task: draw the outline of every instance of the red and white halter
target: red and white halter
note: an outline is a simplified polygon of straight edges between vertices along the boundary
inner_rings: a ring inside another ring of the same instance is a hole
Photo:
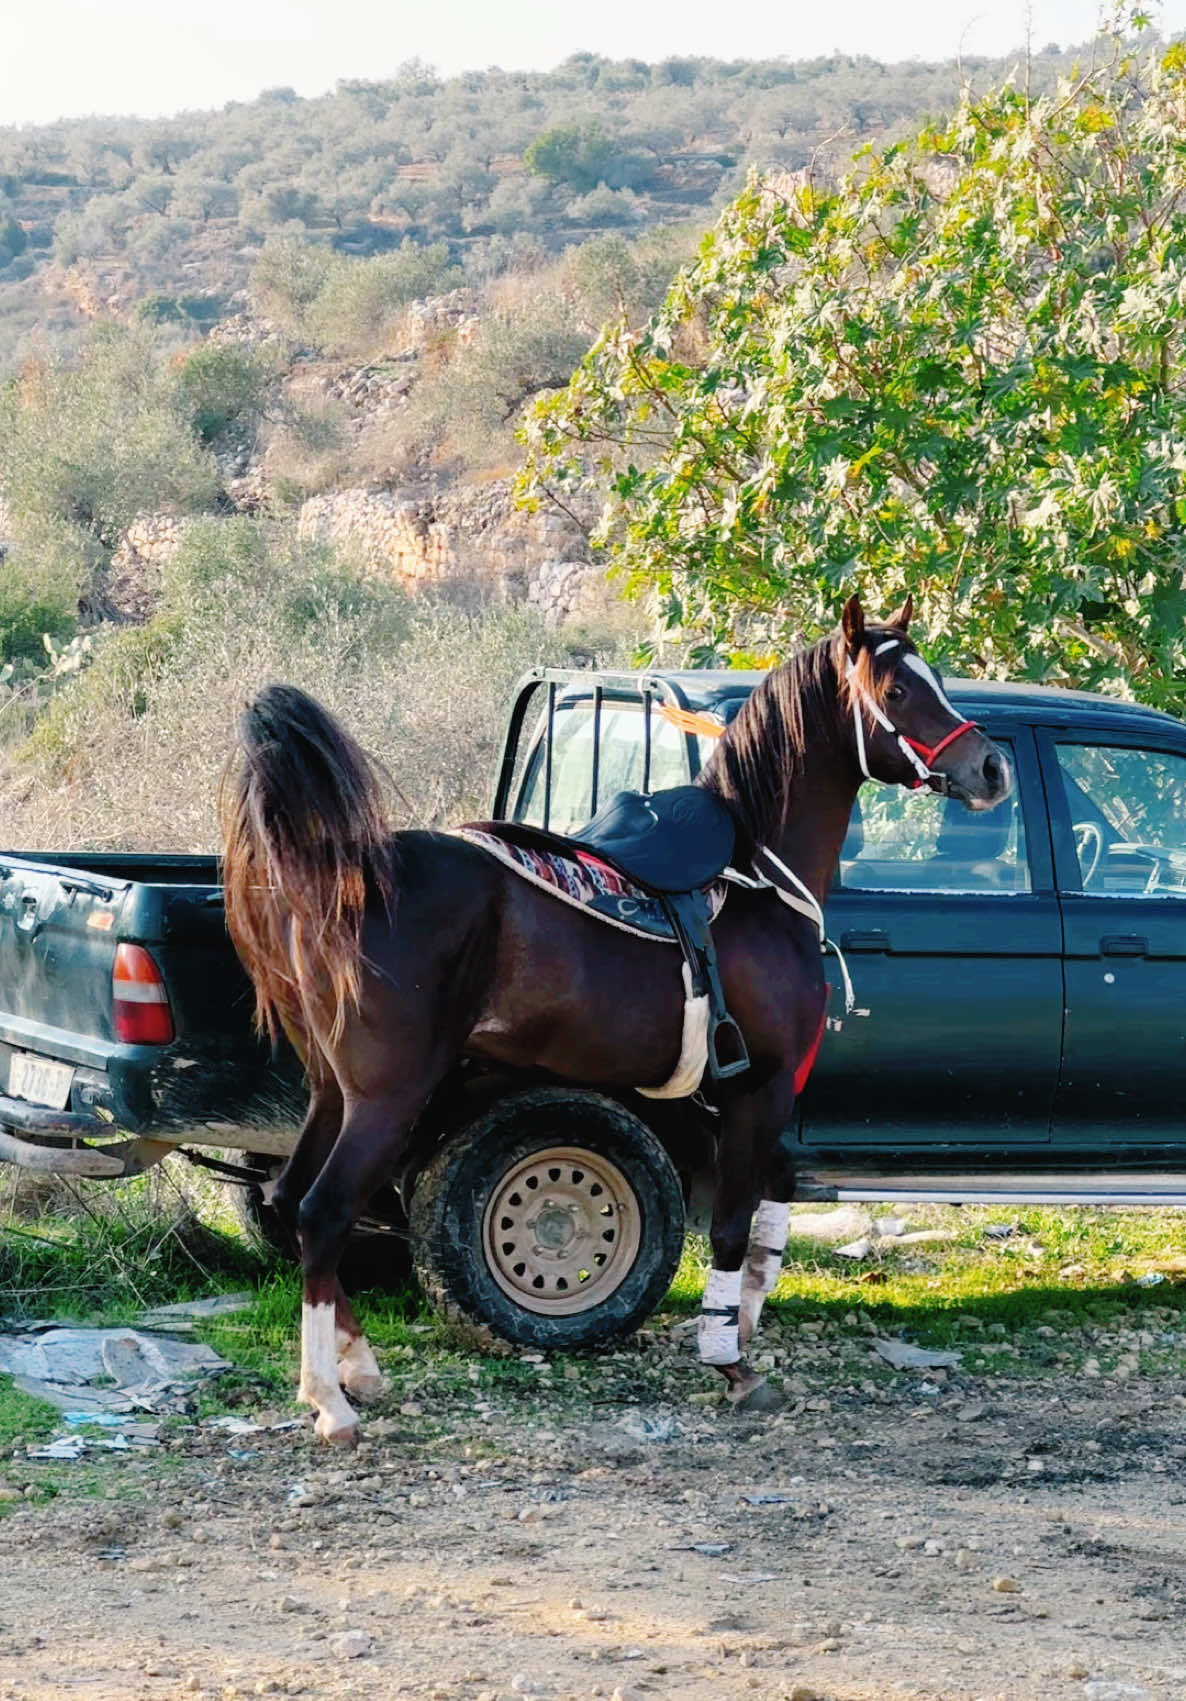
[[[879,704],[859,687],[852,686],[856,666],[850,657],[846,670],[851,690],[856,748],[861,772],[866,779],[875,779],[868,765],[863,710],[883,729],[894,737],[917,776],[910,789],[918,789],[930,782],[939,781],[939,792],[946,794],[949,782],[946,775],[936,772],[933,766],[939,755],[967,731],[976,729],[976,723],[965,719],[935,745],[928,746],[901,733]],[[903,655],[902,662],[930,686],[941,706],[958,719],[957,712],[947,697],[936,675],[921,657],[912,652]],[[890,637],[877,646],[873,653],[877,657],[901,646],[901,640]]]

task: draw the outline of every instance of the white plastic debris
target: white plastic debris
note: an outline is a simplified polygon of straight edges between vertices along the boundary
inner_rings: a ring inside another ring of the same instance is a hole
[[[874,1249],[874,1241],[866,1236],[846,1245],[837,1247],[835,1255],[854,1260],[860,1260],[869,1256]]]
[[[920,1348],[898,1340],[874,1338],[871,1343],[875,1351],[895,1369],[923,1369],[958,1366],[963,1356],[959,1350],[944,1351]]]
[[[621,1415],[614,1426],[639,1441],[654,1443],[668,1441],[680,1433],[674,1417],[665,1413],[648,1413],[631,1409]]]
[[[231,1368],[210,1346],[127,1328],[73,1328],[52,1326],[21,1334],[0,1335],[0,1373],[10,1374],[19,1389],[73,1413],[88,1411],[127,1412],[137,1410],[165,1410],[198,1383]]]
[[[872,1220],[868,1213],[850,1206],[844,1206],[820,1211],[805,1211],[793,1210],[790,1218],[788,1234],[791,1239],[804,1238],[823,1244],[843,1243],[869,1234]]]

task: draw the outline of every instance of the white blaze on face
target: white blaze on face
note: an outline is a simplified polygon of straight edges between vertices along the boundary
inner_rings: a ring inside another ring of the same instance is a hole
[[[907,654],[902,658],[905,665],[928,685],[933,692],[941,706],[957,720],[962,719],[948,698],[937,676],[927,663],[918,654]]]

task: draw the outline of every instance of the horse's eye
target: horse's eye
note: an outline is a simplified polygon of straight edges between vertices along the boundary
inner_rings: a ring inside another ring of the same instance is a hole
[[[889,688],[887,695],[888,700],[896,702],[902,700],[905,695],[904,687],[896,683]]]

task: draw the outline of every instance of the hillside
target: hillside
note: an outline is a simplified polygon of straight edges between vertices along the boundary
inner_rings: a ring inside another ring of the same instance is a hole
[[[328,96],[309,100],[278,88],[251,102],[156,122],[98,117],[0,131],[0,371],[40,340],[69,340],[89,319],[137,307],[149,316],[207,325],[233,309],[255,257],[269,237],[295,231],[344,255],[376,255],[408,243],[444,242],[470,282],[533,264],[593,234],[697,219],[701,225],[753,166],[799,169],[821,148],[834,155],[951,105],[959,78],[998,79],[1009,67],[1001,62],[885,65],[844,55],[804,62],[671,59],[657,65],[578,54],[550,73],[483,71],[441,82],[428,67],[409,63],[388,80],[342,83]],[[1028,72],[1035,88],[1045,86],[1072,57],[1053,48],[1038,54]]]
[[[622,605],[588,536],[597,506],[578,497],[534,515],[515,510],[510,483],[522,455],[515,432],[532,397],[562,387],[609,319],[648,320],[748,167],[834,170],[863,139],[907,129],[955,101],[957,68],[831,59],[806,65],[672,61],[657,67],[580,58],[543,77],[490,72],[441,84],[419,68],[309,102],[278,90],[251,104],[156,124],[98,120],[0,134],[0,371],[0,619],[0,844],[201,848],[214,843],[217,779],[244,693],[270,677],[302,682],[344,715],[400,776],[402,818],[444,822],[479,808],[506,693],[517,674],[542,661],[628,661],[643,636],[643,615]],[[1047,52],[1030,66],[1031,87],[1050,81],[1072,56]],[[985,82],[1008,67],[963,66]]]

